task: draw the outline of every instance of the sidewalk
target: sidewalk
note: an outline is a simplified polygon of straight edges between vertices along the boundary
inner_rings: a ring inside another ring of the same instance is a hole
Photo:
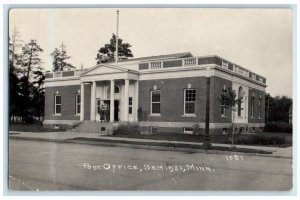
[[[63,142],[67,142],[89,144],[94,144],[112,146],[119,146],[135,148],[143,148],[159,150],[174,150],[192,152],[207,152],[200,148],[203,143],[193,142],[172,141],[164,140],[157,140],[143,139],[131,138],[115,137],[103,136],[98,133],[89,133],[67,132],[39,132],[41,133],[33,132],[10,131],[9,137],[13,139],[18,139],[37,140],[42,141]],[[236,145],[237,148],[241,148],[266,151],[268,152],[272,152],[272,154],[260,154],[248,153],[261,156],[273,157],[277,157],[292,158],[292,147],[283,148],[273,147],[260,146],[240,145]],[[221,152],[217,150],[210,150],[206,153],[223,153],[227,154],[234,153],[236,154],[238,152],[231,152],[225,151]],[[223,147],[230,147],[230,144],[219,144],[213,143],[212,146]],[[87,141],[92,138],[92,139],[96,138],[102,140],[99,142]],[[175,149],[175,145],[179,145],[183,145],[186,147],[184,149],[180,148]],[[85,140],[72,140],[75,138],[85,138]],[[120,141],[125,141],[121,145]],[[174,145],[173,147],[170,147],[170,144]],[[159,144],[159,146],[156,145]],[[199,148],[196,147],[199,146]]]

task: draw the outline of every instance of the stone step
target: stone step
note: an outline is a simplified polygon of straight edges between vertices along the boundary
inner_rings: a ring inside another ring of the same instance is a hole
[[[112,134],[113,128],[113,124],[111,123],[104,123],[96,122],[86,121],[69,131],[74,132],[91,133],[111,134]]]

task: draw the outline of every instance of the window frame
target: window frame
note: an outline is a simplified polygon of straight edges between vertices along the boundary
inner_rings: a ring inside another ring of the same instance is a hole
[[[55,94],[54,97],[54,115],[59,115],[57,116],[61,115],[62,111],[62,98],[60,94]],[[60,97],[60,104],[57,103],[57,97]],[[57,111],[57,106],[60,106],[60,111],[58,114]]]
[[[222,102],[221,103],[221,117],[226,117],[226,106],[224,101]],[[222,94],[225,95],[226,95],[226,85],[224,85],[222,90]]]
[[[81,111],[81,94],[80,93],[76,93],[75,96],[75,115],[80,115]],[[80,98],[80,102],[78,103],[77,99],[78,101],[78,96]],[[80,106],[79,113],[78,110],[78,106]]]
[[[261,107],[262,102],[262,98],[260,97],[259,96],[258,105],[258,118],[261,119],[261,114],[262,108],[261,110],[262,105]]]
[[[116,84],[114,88],[114,94],[119,94],[120,92],[120,87]]]
[[[239,102],[237,106],[237,115],[238,117],[242,117],[242,110],[243,110],[242,106],[242,102]],[[243,93],[243,89],[241,85],[238,89],[238,98],[242,97],[241,96],[242,91]]]
[[[184,134],[193,135],[194,133],[193,128],[189,127],[183,127],[183,132]]]
[[[154,115],[159,116],[161,115],[161,91],[159,90],[151,90],[150,93],[150,114],[156,116]],[[159,92],[160,98],[159,97],[159,102],[153,102],[153,93],[156,93],[154,92]],[[153,104],[159,104],[159,113],[153,113]]]
[[[184,89],[184,96],[183,94],[184,98],[184,116],[195,116],[196,114],[196,89],[194,88],[188,88]],[[191,90],[195,91],[195,100],[193,101],[186,101],[186,93],[188,90]],[[194,103],[194,113],[186,113],[186,103]]]
[[[133,103],[133,99],[134,98],[130,97],[128,99],[128,114],[132,114]]]
[[[254,118],[254,109],[255,99],[254,94],[251,98],[250,107],[251,107],[250,114],[251,118]]]

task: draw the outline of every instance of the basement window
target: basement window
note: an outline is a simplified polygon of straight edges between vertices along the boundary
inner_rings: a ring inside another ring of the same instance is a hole
[[[185,127],[183,129],[183,133],[186,134],[193,134],[193,128],[189,128]]]
[[[156,126],[151,126],[150,128],[150,132],[153,133],[157,133],[158,131],[158,127]]]
[[[59,124],[55,124],[54,127],[54,129],[59,129],[60,127],[60,125]]]

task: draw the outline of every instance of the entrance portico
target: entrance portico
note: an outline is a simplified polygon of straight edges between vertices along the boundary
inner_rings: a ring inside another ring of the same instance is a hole
[[[80,97],[81,95],[81,104],[84,105],[86,91],[84,91],[84,84],[91,84],[90,99],[91,103],[90,112],[90,121],[100,121],[100,110],[105,108],[105,122],[114,122],[118,121],[122,122],[137,121],[138,97],[138,72],[116,66],[108,65],[99,65],[83,73],[80,78],[81,86]],[[88,112],[84,110],[84,106],[81,106],[80,121],[85,121],[85,113]],[[129,97],[131,97],[131,105],[129,105]],[[129,112],[129,106],[131,106],[131,112]]]

